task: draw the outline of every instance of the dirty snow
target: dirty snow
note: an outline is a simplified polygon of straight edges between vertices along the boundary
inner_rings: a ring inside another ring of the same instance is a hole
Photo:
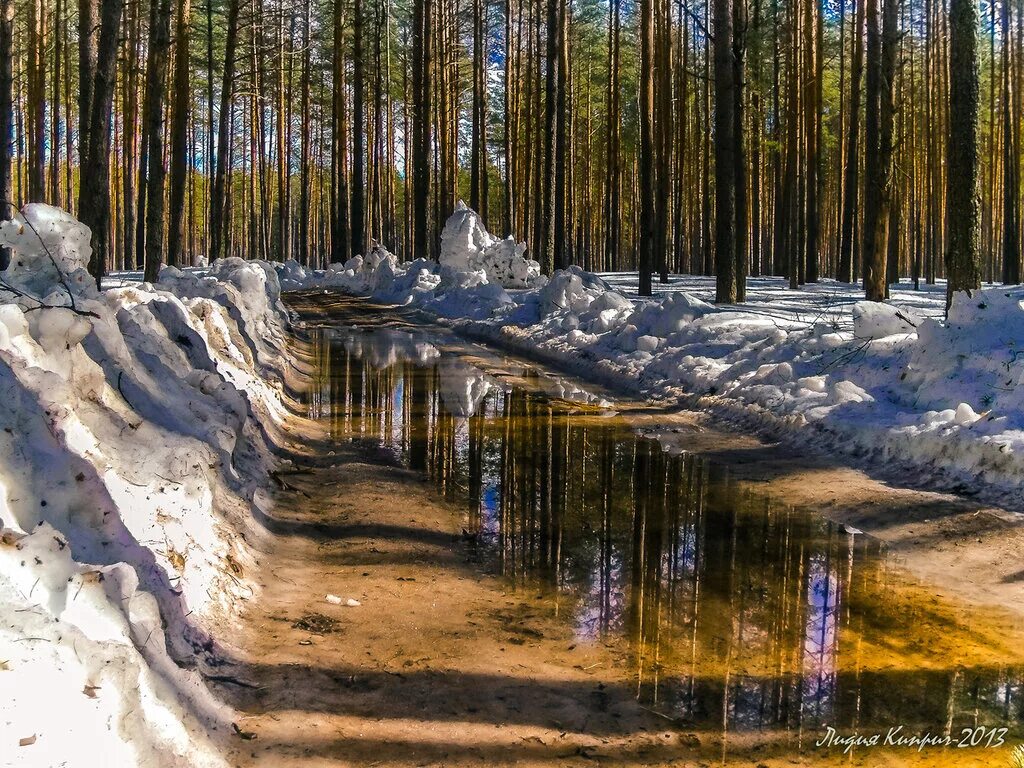
[[[166,269],[159,285],[121,283],[100,293],[84,270],[90,254],[88,230],[67,214],[45,205],[29,205],[20,219],[0,225],[0,242],[13,248],[12,267],[2,274],[0,294],[0,453],[0,701],[0,766],[223,766],[218,740],[230,733],[231,714],[211,698],[198,671],[216,652],[209,628],[226,626],[257,587],[246,579],[254,560],[244,537],[252,531],[251,499],[272,459],[268,439],[284,415],[279,389],[285,324],[276,271],[264,265],[235,259],[218,262],[206,278]]]

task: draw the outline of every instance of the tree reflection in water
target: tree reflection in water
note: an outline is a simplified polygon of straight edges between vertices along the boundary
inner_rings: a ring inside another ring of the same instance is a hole
[[[873,539],[851,533],[813,513],[738,488],[724,469],[693,455],[668,453],[596,404],[599,398],[528,368],[498,360],[486,373],[457,352],[440,351],[427,337],[403,331],[320,331],[315,340],[317,376],[306,398],[309,415],[328,423],[333,440],[358,442],[431,477],[441,495],[467,509],[467,527],[486,561],[515,585],[550,591],[560,614],[582,641],[625,642],[639,700],[677,719],[727,731],[782,727],[802,734],[831,725],[845,731],[903,725],[958,734],[961,726],[1007,724],[1016,731],[1022,714],[1020,657],[992,635],[977,634],[967,620],[900,575]]]

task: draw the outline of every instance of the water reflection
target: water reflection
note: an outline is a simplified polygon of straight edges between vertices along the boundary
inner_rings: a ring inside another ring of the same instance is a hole
[[[1007,724],[1016,730],[1022,714],[1021,668],[1011,642],[902,578],[872,539],[851,533],[811,513],[739,489],[723,468],[690,455],[672,455],[602,410],[601,397],[497,358],[474,366],[469,356],[438,348],[426,337],[395,330],[320,332],[315,341],[317,375],[306,397],[309,415],[327,424],[335,440],[363,443],[432,478],[441,494],[467,509],[467,528],[481,557],[515,584],[548,590],[580,641],[625,642],[639,699],[675,719],[728,731],[781,727],[801,734],[831,725],[846,730],[902,724],[957,734],[963,726]]]

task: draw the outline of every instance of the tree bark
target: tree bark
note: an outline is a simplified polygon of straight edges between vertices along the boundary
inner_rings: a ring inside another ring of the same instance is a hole
[[[14,136],[13,65],[14,0],[0,0],[0,221],[10,220],[14,213],[12,202],[13,194],[13,165],[12,161]],[[0,251],[0,271],[7,269],[10,262],[10,250],[4,246]]]
[[[168,222],[169,223],[167,261],[170,266],[177,266],[182,263],[185,232],[185,219],[184,215],[186,187],[188,172],[188,126],[190,106],[190,59],[189,52],[190,30],[189,20],[190,12],[190,0],[178,0],[175,27],[175,47],[173,100],[170,133],[170,180]]]
[[[334,63],[333,123],[334,127],[334,167],[335,183],[334,192],[335,230],[332,236],[332,249],[331,262],[344,264],[350,257],[349,245],[350,241],[348,181],[348,156],[347,103],[345,81],[344,33],[345,25],[343,0],[334,0],[334,43],[333,47]]]
[[[1001,12],[1002,46],[1002,107],[1003,129],[1003,184],[1004,202],[1003,213],[1002,280],[1004,284],[1017,284],[1021,282],[1020,217],[1019,191],[1020,178],[1019,161],[1019,137],[1017,121],[1017,111],[1020,105],[1019,94],[1015,88],[1012,75],[1012,33],[1010,21],[1010,0],[1003,0]]]
[[[949,21],[949,116],[947,150],[947,189],[946,212],[948,232],[948,245],[946,253],[947,287],[947,310],[955,293],[979,288],[981,279],[978,239],[980,227],[980,202],[978,198],[978,137],[979,81],[977,45],[978,10],[974,0],[950,0]]]
[[[850,91],[849,124],[847,140],[843,206],[842,215],[840,253],[837,279],[842,282],[851,283],[855,281],[853,238],[858,196],[859,155],[861,88],[864,51],[864,27],[865,23],[864,0],[856,0],[855,29],[852,40],[853,50],[850,74]]]
[[[652,292],[652,272],[655,260],[656,236],[656,213],[654,196],[656,192],[654,121],[655,94],[654,89],[654,0],[640,0],[640,90],[639,97],[640,147],[638,177],[640,214],[638,244],[639,292],[641,296],[650,296]]]
[[[413,246],[412,257],[417,258],[430,258],[431,254],[428,231],[430,181],[432,65],[432,0],[414,0],[413,29],[413,207]]]
[[[884,301],[886,290],[885,269],[887,217],[883,209],[883,201],[886,182],[886,171],[881,149],[882,120],[880,112],[883,98],[882,48],[878,9],[878,0],[867,0],[866,13],[867,35],[866,62],[865,169],[863,256],[865,293],[868,300]]]
[[[152,0],[153,8],[151,19],[146,94],[147,136],[146,141],[148,145],[147,202],[145,217],[145,262],[144,279],[149,282],[157,281],[163,259],[164,211],[164,188],[165,174],[163,144],[164,127],[163,122],[167,58],[170,41],[170,0]]]
[[[33,202],[43,202],[45,194],[45,155],[46,151],[45,132],[46,104],[45,78],[46,18],[45,6],[42,0],[28,0],[27,38],[27,101],[26,105],[27,131],[26,141],[27,147],[28,199]]]
[[[227,248],[227,217],[229,213],[227,202],[227,183],[229,158],[231,113],[236,63],[235,59],[237,40],[240,0],[229,0],[225,46],[225,53],[218,120],[215,175],[213,182],[210,211],[211,235],[210,263],[225,255]]]
[[[94,59],[89,60],[92,73],[91,85],[81,90],[89,108],[85,160],[80,163],[81,175],[80,194],[78,207],[80,221],[90,228],[92,252],[89,269],[99,289],[108,264],[110,229],[110,206],[109,161],[112,101],[116,70],[116,54],[122,7],[122,0],[103,0],[99,10],[99,29]],[[80,40],[89,41],[93,30],[89,24],[95,20],[91,14],[80,20]],[[79,75],[88,77],[89,70]],[[83,46],[89,48],[90,44],[84,41]]]
[[[747,160],[744,143],[745,129],[744,81],[745,75],[746,34],[747,22],[745,0],[732,0],[733,26],[732,55],[733,77],[733,168],[733,179],[735,203],[734,245],[735,251],[734,281],[735,285],[735,302],[745,301],[746,276],[748,271],[748,259],[749,241],[747,209],[748,205],[747,186],[748,177]]]
[[[715,194],[715,247],[716,303],[734,303],[736,299],[736,188],[735,165],[736,142],[735,129],[735,71],[733,57],[733,13],[730,0],[714,0],[714,87],[715,91],[714,126]]]
[[[363,38],[364,22],[362,8],[362,0],[354,0],[353,11],[353,106],[352,131],[353,141],[352,152],[351,207],[350,219],[352,251],[354,255],[365,255],[365,249],[365,143]]]
[[[474,23],[473,48],[473,97],[471,151],[471,178],[470,205],[482,218],[486,222],[488,215],[487,133],[486,49],[485,30],[486,30],[484,0],[473,0],[473,19]]]

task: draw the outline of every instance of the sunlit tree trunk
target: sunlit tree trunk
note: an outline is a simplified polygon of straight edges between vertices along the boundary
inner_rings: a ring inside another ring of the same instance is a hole
[[[640,144],[639,164],[640,212],[638,246],[639,292],[641,296],[650,296],[652,292],[652,272],[655,261],[656,237],[656,215],[654,195],[656,181],[655,177],[654,94],[654,0],[640,0],[640,92],[639,96]]]
[[[0,0],[0,221],[10,220],[14,213],[12,202],[13,194],[13,170],[12,166],[14,131],[13,72],[14,0]],[[10,250],[3,246],[0,250],[0,271],[5,270],[10,264]]]
[[[88,112],[85,149],[80,165],[81,179],[78,209],[81,222],[90,228],[92,253],[88,269],[99,287],[108,267],[110,228],[110,199],[109,174],[111,114],[116,67],[116,54],[122,7],[122,0],[103,0],[98,10],[98,16],[90,12],[80,19],[80,44],[86,51],[87,66],[80,73],[80,78],[90,81],[90,85],[81,89],[82,109]],[[90,42],[96,34],[95,48]],[[80,137],[80,154],[83,145]],[[92,0],[83,0],[88,5]]]
[[[978,196],[978,129],[979,79],[977,49],[978,10],[974,0],[950,0],[949,19],[949,78],[949,119],[947,149],[947,193],[946,216],[948,224],[948,245],[946,253],[947,287],[947,308],[951,303],[954,292],[977,289],[981,281],[979,252],[980,208]]]
[[[1013,63],[1012,52],[1013,42],[1010,18],[1010,0],[1003,0],[1001,11],[1002,51],[1002,102],[1001,106],[1003,122],[1003,183],[1004,205],[1003,210],[1002,281],[1007,284],[1021,283],[1020,217],[1019,204],[1020,165],[1019,154],[1020,150],[1017,111],[1020,106],[1020,97],[1012,75]]]
[[[735,98],[734,89],[736,89],[733,44],[733,13],[731,0],[714,0],[714,83],[715,89],[714,128],[715,191],[715,231],[716,303],[734,303],[736,299],[736,187],[735,164],[736,143]]]
[[[856,0],[856,8],[852,43],[853,49],[850,73],[849,125],[845,158],[844,185],[839,263],[837,279],[852,284],[855,280],[853,239],[859,186],[858,180],[859,162],[861,88],[864,50],[865,0]]]
[[[189,44],[190,38],[190,0],[179,0],[176,13],[174,42],[175,46],[173,99],[170,132],[170,179],[168,221],[169,225],[167,263],[173,267],[182,263],[185,237],[185,198],[189,167],[188,156],[188,127],[191,97]]]
[[[211,262],[226,254],[227,248],[227,218],[229,214],[227,185],[229,168],[230,132],[232,101],[235,76],[235,55],[237,40],[240,0],[229,0],[225,47],[224,63],[218,120],[216,159],[210,208],[211,236],[210,258]]]
[[[170,0],[151,0],[152,4],[146,90],[146,111],[147,119],[145,140],[148,146],[147,199],[145,214],[145,281],[156,282],[163,259],[164,223],[164,189],[165,173],[163,143],[164,129],[164,100],[168,50],[170,43]]]

